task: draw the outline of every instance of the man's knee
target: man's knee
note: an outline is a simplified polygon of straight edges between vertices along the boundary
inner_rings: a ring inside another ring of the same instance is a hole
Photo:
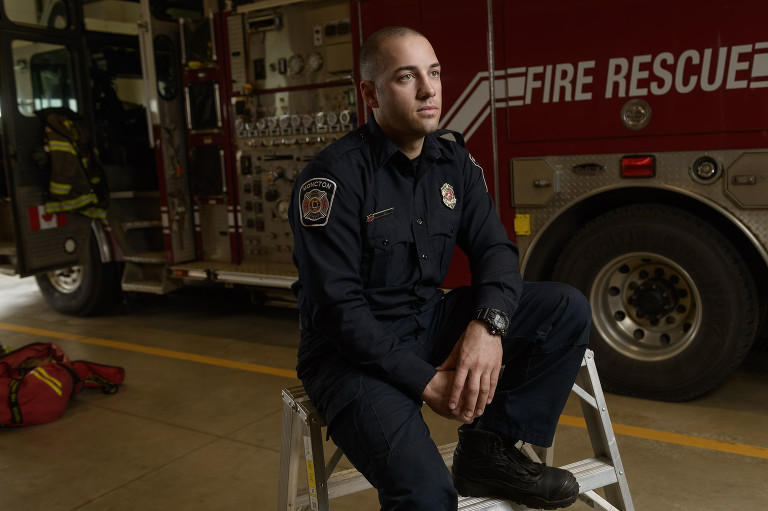
[[[552,334],[559,339],[559,343],[566,340],[575,345],[584,345],[588,343],[591,320],[591,308],[588,300],[581,291],[570,285],[556,282],[546,283],[546,292],[554,318],[552,325]]]
[[[563,313],[564,319],[573,325],[574,329],[579,331],[588,330],[591,322],[591,307],[588,300],[581,291],[569,285],[560,283],[560,292],[565,305]]]

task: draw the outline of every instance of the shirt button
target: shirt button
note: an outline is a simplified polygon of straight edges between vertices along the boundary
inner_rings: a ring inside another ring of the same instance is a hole
[[[386,240],[382,240],[384,241],[382,242],[384,246],[387,246],[388,244],[388,239],[384,239]]]
[[[423,219],[421,218],[417,218],[416,223],[420,225],[423,223]]]
[[[427,260],[428,258],[427,254],[422,254],[422,258],[423,260]]]

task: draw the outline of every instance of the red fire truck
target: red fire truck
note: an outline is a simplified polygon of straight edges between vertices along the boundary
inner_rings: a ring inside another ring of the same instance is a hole
[[[89,314],[113,308],[124,292],[167,293],[195,281],[250,288],[268,298],[288,299],[296,273],[291,261],[292,239],[286,218],[290,191],[302,167],[321,149],[362,123],[368,114],[357,99],[354,61],[361,40],[382,26],[401,24],[420,29],[432,42],[443,67],[443,127],[462,132],[471,152],[483,168],[501,218],[521,250],[521,268],[527,280],[557,279],[575,285],[589,297],[593,310],[592,346],[606,389],[655,399],[682,400],[699,396],[721,383],[764,337],[768,280],[768,37],[762,28],[768,5],[756,0],[682,0],[678,2],[550,2],[427,0],[265,0],[254,2],[85,0],[0,1],[0,100],[2,151],[0,190],[0,271],[35,277],[49,305],[64,313]],[[77,113],[81,140],[94,140],[76,155],[90,169],[99,164],[109,191],[105,218],[94,219],[70,197],[62,197],[56,158],[61,147],[41,113],[65,109]],[[460,254],[445,285],[451,287],[468,281],[467,261]]]

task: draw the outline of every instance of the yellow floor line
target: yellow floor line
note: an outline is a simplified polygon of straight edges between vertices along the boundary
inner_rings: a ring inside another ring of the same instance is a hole
[[[256,364],[229,360],[195,354],[164,349],[124,342],[86,337],[79,335],[41,329],[15,325],[0,322],[0,329],[56,339],[61,339],[108,347],[122,350],[142,353],[157,356],[195,362],[224,367],[295,379],[297,378],[295,371]]]
[[[77,340],[83,337],[81,335],[64,333],[64,332],[53,331],[4,323],[0,323],[0,329],[45,337],[48,337],[56,339]]]
[[[289,378],[296,379],[295,371],[277,368],[256,364],[241,362],[170,350],[117,341],[88,337],[80,335],[10,324],[0,322],[0,329],[55,339],[62,339],[169,358],[183,360]],[[715,440],[614,423],[613,427],[615,434],[658,441],[668,443],[759,458],[768,459],[768,448]],[[584,418],[562,415],[559,424],[586,429]]]
[[[764,447],[708,439],[695,436],[673,433],[644,428],[613,423],[614,432],[620,435],[641,438],[679,445],[699,448],[759,458],[768,459],[768,448]],[[559,423],[565,425],[578,427],[586,429],[586,424],[583,418],[571,416],[561,415]]]

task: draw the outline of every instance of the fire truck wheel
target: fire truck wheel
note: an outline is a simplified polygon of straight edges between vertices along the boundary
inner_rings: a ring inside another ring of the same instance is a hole
[[[654,204],[640,204],[617,209],[596,218],[577,231],[563,252],[555,268],[553,279],[576,286],[589,298],[593,310],[590,340],[603,387],[612,392],[653,399],[680,401],[693,399],[716,387],[730,375],[747,354],[755,338],[758,318],[757,293],[746,264],[730,242],[717,230],[682,209]]]
[[[101,263],[94,238],[91,238],[90,249],[90,263],[83,265],[70,267],[36,275],[37,284],[46,302],[54,309],[64,314],[80,316],[92,315],[112,311],[122,300],[119,269],[115,263]]]

